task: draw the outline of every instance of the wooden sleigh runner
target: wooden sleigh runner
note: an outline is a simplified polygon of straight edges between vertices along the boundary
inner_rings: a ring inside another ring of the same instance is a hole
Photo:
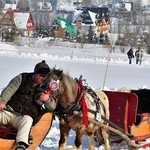
[[[49,113],[45,113],[41,118],[37,124],[33,127],[30,134],[32,138],[33,138],[31,143],[27,150],[35,150],[39,145],[40,147],[40,145],[48,133],[51,127],[52,123],[53,117],[52,113],[48,112]],[[0,131],[0,150],[15,150],[16,142],[15,144],[15,139],[13,133],[14,135],[16,131],[9,131],[12,132],[5,136],[8,138],[3,138],[2,135],[4,136],[5,132],[5,127],[3,130],[1,126]]]
[[[133,136],[133,140],[138,143],[145,141],[148,138],[150,138],[150,114],[148,113],[141,114],[137,114],[138,98],[136,94],[123,92],[105,91],[104,91],[108,97],[109,101],[110,111],[110,120],[118,126],[122,128],[125,132],[130,134]],[[115,136],[112,132],[112,134],[110,134],[110,138],[111,142],[118,142],[122,140],[121,137],[119,137]],[[143,148],[147,147],[150,147],[150,144],[143,144],[145,145],[141,145],[139,146]]]

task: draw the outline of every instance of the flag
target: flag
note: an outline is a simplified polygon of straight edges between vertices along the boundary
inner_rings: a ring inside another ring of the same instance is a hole
[[[77,31],[71,26],[71,21],[68,19],[61,18],[57,18],[56,20],[58,24],[59,24],[61,28],[65,28],[66,30],[66,32],[67,30],[69,34],[70,33],[72,35],[77,35]]]

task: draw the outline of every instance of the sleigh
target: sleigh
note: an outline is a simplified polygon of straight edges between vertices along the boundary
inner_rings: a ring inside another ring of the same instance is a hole
[[[27,150],[35,150],[42,142],[46,136],[50,129],[52,124],[53,117],[52,113],[49,112],[49,113],[44,114],[36,125],[31,129],[30,137],[29,141],[30,139],[30,145]],[[0,126],[0,150],[15,150],[15,137],[17,130],[15,129],[13,129],[9,127],[4,126]]]
[[[138,98],[136,94],[131,93],[108,91],[104,91],[108,97],[109,101],[110,113],[110,121],[117,125],[116,127],[119,131],[121,129],[122,133],[123,131],[126,133],[132,136],[133,136],[133,140],[138,143],[143,142],[148,138],[150,138],[150,114],[146,113],[142,114],[137,114]],[[111,142],[118,142],[122,140],[121,137],[119,137],[115,135],[112,133],[110,136]],[[145,144],[141,146],[139,147],[150,147],[150,144]]]

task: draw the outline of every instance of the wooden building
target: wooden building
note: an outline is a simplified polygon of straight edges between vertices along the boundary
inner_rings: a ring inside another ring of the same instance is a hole
[[[108,8],[104,7],[84,7],[80,9],[78,9],[76,10],[73,17],[72,21],[72,25],[77,27],[78,30],[86,28],[85,29],[86,32],[89,27],[89,26],[93,27],[94,31],[97,33],[109,32],[110,24],[110,19],[109,12]]]
[[[24,11],[8,9],[7,11],[1,19],[0,22],[0,28],[1,32],[5,30],[7,28],[12,29],[20,35],[25,36],[33,36],[35,28],[35,26],[32,16],[30,12],[24,12]]]

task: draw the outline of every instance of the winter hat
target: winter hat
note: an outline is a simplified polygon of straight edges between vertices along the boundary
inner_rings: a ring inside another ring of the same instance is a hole
[[[47,65],[45,60],[41,60],[43,61],[35,65],[34,72],[35,74],[39,74],[37,73],[41,74],[45,74],[45,75],[49,73],[50,71],[50,69],[48,65]]]

